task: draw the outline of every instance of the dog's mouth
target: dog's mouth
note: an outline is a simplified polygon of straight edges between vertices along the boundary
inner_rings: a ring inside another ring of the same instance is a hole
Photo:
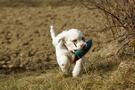
[[[75,53],[77,50],[78,49],[75,49],[71,52]]]
[[[74,54],[76,54],[74,53],[78,50],[76,49],[70,51],[72,52],[70,53]]]
[[[76,52],[78,50],[76,49],[73,51]]]

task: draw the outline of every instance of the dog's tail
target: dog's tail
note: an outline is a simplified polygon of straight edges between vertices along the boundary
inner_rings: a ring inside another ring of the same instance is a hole
[[[51,36],[54,41],[55,36],[56,38],[55,33],[53,27],[53,25],[51,25],[50,28]]]

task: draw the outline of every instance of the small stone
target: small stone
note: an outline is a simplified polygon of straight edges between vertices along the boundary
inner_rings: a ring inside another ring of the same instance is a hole
[[[6,68],[7,68],[7,65],[4,65],[1,67]]]
[[[0,61],[0,64],[5,64],[7,62],[3,61]]]
[[[14,66],[12,65],[8,65],[9,68],[12,68]]]
[[[12,62],[10,61],[5,62],[8,64],[9,64]]]

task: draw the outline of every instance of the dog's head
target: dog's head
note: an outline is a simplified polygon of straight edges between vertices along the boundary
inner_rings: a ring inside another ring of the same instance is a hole
[[[68,48],[68,49],[73,51],[85,49],[87,46],[87,45],[85,41],[85,35],[80,31],[76,29],[72,29],[68,31],[67,34],[66,39],[65,37],[65,42]]]
[[[77,50],[82,50],[86,48],[87,46],[87,45],[85,41],[85,35],[80,31],[76,29],[71,29],[68,31],[63,32],[60,36],[62,36],[58,39],[60,40],[58,41],[63,40],[64,43],[68,49],[69,50],[75,52]]]

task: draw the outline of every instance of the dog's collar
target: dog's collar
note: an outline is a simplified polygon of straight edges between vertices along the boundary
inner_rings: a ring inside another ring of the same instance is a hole
[[[68,50],[67,46],[63,43],[64,47]]]
[[[68,50],[67,46],[63,43],[64,47]],[[73,54],[76,54],[72,51],[69,51]]]

